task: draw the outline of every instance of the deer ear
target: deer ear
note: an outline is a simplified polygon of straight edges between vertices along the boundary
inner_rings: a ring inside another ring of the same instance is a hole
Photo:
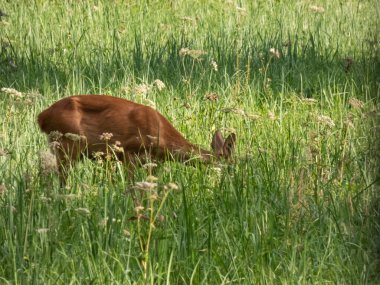
[[[224,139],[220,131],[221,130],[217,130],[213,136],[211,144],[211,146],[213,150],[216,154],[223,154],[223,147],[225,143]]]
[[[223,154],[225,158],[230,158],[232,155],[233,154],[236,142],[236,135],[233,133],[229,135],[225,141],[223,147]]]

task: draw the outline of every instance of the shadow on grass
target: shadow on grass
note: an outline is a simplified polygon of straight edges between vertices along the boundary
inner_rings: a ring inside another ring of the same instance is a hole
[[[163,44],[158,44],[152,40],[144,40],[136,34],[134,43],[130,46],[117,46],[107,50],[94,46],[84,55],[76,54],[76,50],[68,51],[66,55],[53,60],[52,51],[36,51],[27,55],[17,51],[9,44],[2,43],[0,58],[0,82],[2,86],[13,86],[21,91],[30,89],[43,90],[48,86],[52,90],[70,89],[74,82],[80,82],[84,92],[97,93],[100,87],[109,90],[119,90],[121,84],[131,80],[150,82],[158,78],[179,91],[190,86],[192,90],[207,91],[218,89],[224,90],[231,85],[239,85],[238,91],[243,92],[246,87],[253,88],[264,97],[270,92],[274,98],[281,92],[291,92],[307,97],[320,97],[322,92],[328,91],[345,96],[348,93],[359,98],[371,96],[375,101],[379,98],[376,74],[380,74],[380,66],[373,46],[368,48],[369,52],[351,57],[343,56],[336,50],[324,50],[312,36],[304,43],[300,43],[297,36],[291,38],[251,39],[247,36],[242,45],[236,48],[237,43],[232,40],[225,39],[223,35],[209,36],[204,44],[207,54],[198,57],[180,56],[179,52],[182,47],[192,47],[192,42],[179,38],[170,38]],[[273,56],[269,51],[272,46],[280,47],[280,59]],[[210,64],[214,59],[218,65],[218,71],[213,71]]]

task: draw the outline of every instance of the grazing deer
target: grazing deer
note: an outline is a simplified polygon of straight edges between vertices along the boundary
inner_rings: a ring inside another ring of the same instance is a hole
[[[236,138],[235,134],[229,135],[225,141],[219,130],[214,134],[211,144],[213,152],[205,150],[187,141],[171,124],[165,117],[152,108],[123,99],[105,95],[79,95],[65,98],[58,101],[38,115],[38,123],[42,131],[49,135],[49,141],[56,156],[61,183],[66,184],[66,167],[78,160],[84,155],[91,157],[98,152],[109,153],[110,149],[119,159],[132,164],[135,158],[143,158],[148,155],[156,159],[163,160],[170,158],[186,161],[195,155],[199,155],[202,161],[206,162],[221,157],[229,160],[234,149]],[[112,146],[116,147],[120,152],[113,151]]]

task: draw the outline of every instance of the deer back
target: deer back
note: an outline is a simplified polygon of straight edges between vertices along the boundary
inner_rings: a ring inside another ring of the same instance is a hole
[[[147,151],[147,148],[153,155],[176,154],[186,157],[192,152],[197,151],[203,156],[210,156],[209,152],[199,148],[188,141],[174,128],[168,120],[153,108],[139,104],[120,98],[103,95],[79,95],[65,98],[58,101],[41,113],[38,117],[38,122],[42,131],[48,134],[54,131],[57,131],[63,134],[71,133],[85,137],[88,153],[99,151],[104,151],[106,143],[99,138],[104,133],[111,133],[112,137],[106,144],[112,144],[118,141],[125,152],[131,154],[139,154]]]

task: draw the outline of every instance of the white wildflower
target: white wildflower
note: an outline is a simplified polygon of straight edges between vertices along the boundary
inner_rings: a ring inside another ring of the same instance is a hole
[[[225,108],[221,110],[222,112],[229,113],[234,113],[239,115],[244,116],[246,115],[245,111],[243,109],[231,108]]]
[[[150,90],[150,87],[148,85],[144,84],[140,84],[140,85],[135,86],[134,91],[135,94],[139,96],[146,96]]]
[[[71,133],[65,133],[64,136],[65,137],[75,142],[80,141],[86,141],[86,137],[85,136]]]
[[[120,141],[115,141],[114,145],[112,145],[112,148],[114,152],[122,153],[124,152],[124,148],[122,146]]]
[[[207,52],[202,50],[190,50],[189,55],[190,56],[194,59],[199,59],[203,56],[207,54]]]
[[[311,5],[310,8],[311,11],[315,13],[319,13],[321,14],[325,12],[325,11],[324,7],[315,5]]]
[[[58,131],[53,131],[49,133],[48,137],[50,141],[57,141],[61,139],[63,135],[63,134]]]
[[[188,22],[193,23],[195,20],[192,18],[188,16],[185,16],[180,18],[185,22]]]
[[[246,113],[246,117],[249,119],[254,120],[258,120],[260,117],[260,115],[248,113]]]
[[[156,87],[159,91],[163,90],[166,86],[161,80],[157,79],[153,82],[154,87],[155,85]]]
[[[167,183],[164,187],[164,189],[168,190],[166,189],[175,190],[179,190],[179,186],[176,184],[172,182]]]
[[[146,169],[150,169],[158,166],[157,165],[156,163],[147,163],[142,166],[142,167]]]
[[[218,100],[219,97],[217,93],[213,92],[209,92],[205,94],[204,98],[210,101],[214,101]]]
[[[182,57],[187,56],[187,55],[193,58],[194,59],[199,59],[203,56],[207,54],[207,52],[202,50],[194,50],[187,48],[181,48],[179,52],[179,55]]]
[[[149,198],[151,200],[155,201],[159,199],[159,195],[158,197],[157,193],[154,193],[150,195]]]
[[[42,175],[46,176],[57,171],[57,161],[55,155],[54,155],[49,151],[44,151],[40,152],[40,168]]]
[[[358,99],[354,98],[350,98],[349,102],[350,106],[356,109],[359,109],[363,107],[364,106],[364,102]]]
[[[183,57],[187,55],[188,55],[188,54],[190,50],[189,48],[181,48],[179,52],[179,56]]]
[[[50,230],[47,228],[40,228],[35,230],[38,232],[36,233],[40,234],[44,234],[48,232]]]
[[[157,183],[150,182],[146,181],[142,181],[144,182],[137,182],[135,185],[137,189],[150,191],[151,190],[155,189],[157,187]]]
[[[136,206],[134,209],[135,212],[138,213],[144,210],[145,208],[142,206]]]
[[[272,56],[276,58],[280,58],[280,53],[278,49],[274,48],[270,48],[269,52]]]
[[[149,175],[146,179],[146,181],[152,183],[157,181],[158,179],[158,178],[152,175]]]
[[[216,62],[217,61],[212,60],[210,64],[212,69],[215,71],[218,71],[218,66]]]
[[[108,133],[106,132],[101,134],[99,138],[100,138],[100,140],[104,141],[108,141],[112,138],[113,134],[112,133]]]
[[[311,98],[303,98],[301,99],[302,103],[305,103],[306,105],[310,105],[314,104],[318,102],[318,100]]]
[[[327,125],[331,127],[334,127],[335,125],[334,121],[329,117],[324,115],[318,115],[317,117],[317,121],[323,124]]]
[[[23,97],[23,93],[16,90],[17,89],[11,88],[1,88],[1,92],[5,93],[12,96],[19,98],[22,98]]]
[[[83,215],[84,216],[89,216],[91,213],[89,209],[85,208],[78,208],[74,210],[79,214]]]

